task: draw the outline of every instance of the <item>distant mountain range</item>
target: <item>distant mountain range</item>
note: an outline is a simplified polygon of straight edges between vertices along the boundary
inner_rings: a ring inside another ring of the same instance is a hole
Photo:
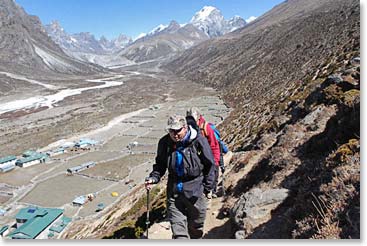
[[[43,26],[38,17],[29,15],[13,0],[1,0],[0,5],[0,44],[3,48],[0,60],[0,70],[20,70],[32,74],[35,68],[39,72],[43,71],[60,73],[79,74],[91,73],[102,71],[104,67],[111,68],[160,59],[169,59],[181,53],[189,48],[209,39],[215,38],[245,27],[248,23],[238,15],[226,21],[220,11],[213,6],[205,6],[192,17],[189,23],[180,24],[173,20],[167,25],[161,24],[146,34],[140,36],[135,40],[122,34],[112,40],[102,37],[98,40],[93,34],[86,32],[71,34],[67,33],[61,25],[55,20],[50,25]]]
[[[44,27],[50,37],[68,54],[81,60],[98,64],[106,67],[110,66],[122,65],[169,57],[185,50],[201,42],[211,38],[218,37],[243,27],[248,23],[238,15],[226,21],[220,11],[214,7],[210,6],[205,6],[193,16],[190,22],[186,24],[180,24],[173,20],[169,25],[161,24],[146,34],[142,34],[134,41],[129,37],[122,34],[117,38],[112,40],[102,37],[98,40],[92,34],[84,32],[75,34],[68,34],[56,20]]]
[[[51,40],[47,34],[38,17],[29,15],[18,5],[12,0],[0,0],[0,45],[1,49],[0,64],[0,71],[34,74],[39,73],[43,75],[50,73],[80,74],[93,73],[98,71],[102,71],[102,68],[94,65],[81,62],[65,54],[63,50]]]
[[[61,26],[58,21],[54,21],[50,24],[45,26],[45,29],[48,34],[62,49],[68,53],[71,52],[79,52],[92,53],[102,55],[110,54],[116,52],[132,42],[132,39],[126,36],[121,34],[117,39],[109,40],[103,36],[98,40],[94,36],[94,35],[88,32],[84,32],[73,34],[68,34]]]

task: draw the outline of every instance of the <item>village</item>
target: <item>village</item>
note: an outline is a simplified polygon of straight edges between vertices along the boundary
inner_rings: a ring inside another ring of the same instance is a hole
[[[99,129],[66,139],[62,139],[47,146],[25,151],[21,156],[10,155],[0,156],[0,236],[5,238],[44,239],[59,238],[67,229],[68,225],[74,221],[93,217],[98,218],[102,213],[107,211],[128,194],[139,187],[151,170],[153,165],[158,141],[166,132],[164,128],[169,115],[175,113],[184,114],[189,107],[194,106],[199,107],[207,120],[216,124],[220,122],[229,114],[230,110],[219,97],[207,96],[184,101],[171,101],[116,117],[105,126]]]

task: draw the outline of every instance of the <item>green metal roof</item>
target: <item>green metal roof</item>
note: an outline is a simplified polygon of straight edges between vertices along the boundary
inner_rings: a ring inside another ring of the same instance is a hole
[[[26,207],[28,208],[23,208],[18,212],[16,216],[16,220],[28,220],[34,217],[38,214],[43,214],[48,211],[46,211],[43,209],[36,207]]]
[[[17,159],[16,156],[10,155],[12,156],[8,156],[0,158],[0,164],[4,163]]]
[[[7,225],[3,226],[0,230],[0,234],[1,234],[6,231],[9,227],[10,226]]]
[[[24,218],[30,218],[26,222],[8,236],[14,238],[31,239],[36,237],[56,219],[63,213],[63,209],[47,208],[37,208],[36,211],[32,212],[34,208],[30,207],[20,211],[17,215],[17,217]],[[29,214],[33,214],[32,218]],[[28,214],[26,214],[26,209]]]
[[[23,157],[27,157],[32,156],[36,154],[37,154],[37,152],[32,150],[28,150],[24,152],[23,153]]]
[[[21,164],[36,160],[39,160],[48,158],[49,157],[45,154],[41,153],[35,153],[32,155],[24,158],[18,159],[17,164]]]

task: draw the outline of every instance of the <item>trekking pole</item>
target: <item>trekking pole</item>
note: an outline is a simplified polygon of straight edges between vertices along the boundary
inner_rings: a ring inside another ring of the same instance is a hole
[[[226,195],[225,186],[224,181],[225,183],[225,176],[223,171],[222,173],[222,187],[223,197],[224,199]]]
[[[149,239],[149,227],[150,223],[149,216],[149,201],[150,203],[149,195],[150,191],[151,190],[147,189],[147,215],[146,219],[147,235],[147,239]]]

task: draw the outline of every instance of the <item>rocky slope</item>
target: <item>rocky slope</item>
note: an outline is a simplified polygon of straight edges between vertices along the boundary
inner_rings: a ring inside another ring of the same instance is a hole
[[[166,66],[180,75],[203,84],[225,90],[224,96],[231,105],[237,109],[235,114],[226,123],[230,129],[227,139],[235,149],[243,149],[250,148],[251,138],[254,137],[253,131],[260,126],[261,121],[270,120],[273,105],[267,103],[278,101],[280,94],[285,93],[289,87],[313,77],[323,62],[328,62],[334,55],[347,47],[359,46],[359,5],[352,1],[336,1],[292,0],[279,5],[238,32],[205,42],[187,51],[179,58]],[[253,120],[255,115],[261,116],[261,120]],[[242,125],[249,125],[249,128],[243,128]],[[238,121],[241,117],[243,122]],[[334,13],[339,13],[336,17]]]
[[[48,37],[38,17],[34,16],[30,16],[19,6],[12,0],[2,0],[0,3],[0,70],[9,72],[13,72],[27,74],[34,74],[36,73],[43,74],[47,73],[52,74],[56,73],[77,74],[82,74],[95,73],[103,69],[94,65],[83,63],[69,57]]]
[[[159,32],[144,37],[139,39],[121,51],[118,55],[133,61],[138,62],[146,61],[161,58],[165,58],[170,57],[179,53],[190,47],[208,39],[208,37],[201,31],[190,24],[181,27],[176,21],[172,21],[167,28]]]
[[[234,223],[233,237],[242,238],[360,238],[360,226],[359,216],[360,208],[360,124],[360,111],[359,24],[360,12],[359,3],[354,1],[308,1],[290,0],[277,6],[266,14],[234,34],[201,44],[189,50],[182,56],[169,65],[170,69],[187,78],[222,89],[225,98],[235,109],[220,127],[227,141],[236,153],[229,176],[229,196],[222,210],[229,212]]]

